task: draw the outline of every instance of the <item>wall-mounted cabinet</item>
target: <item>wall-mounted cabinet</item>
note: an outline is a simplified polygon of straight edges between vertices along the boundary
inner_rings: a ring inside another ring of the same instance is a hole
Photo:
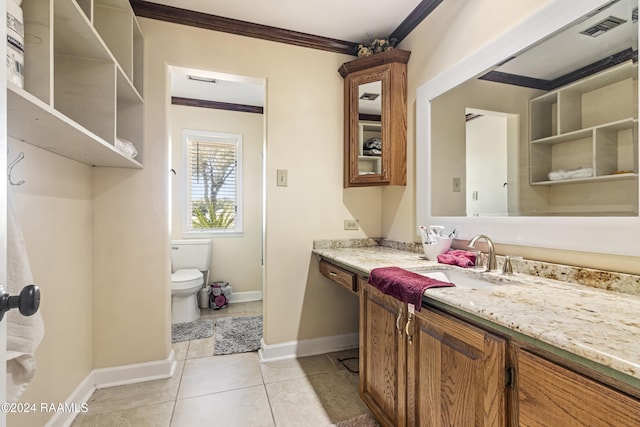
[[[530,101],[530,185],[548,185],[619,180],[631,180],[638,182],[638,155],[637,64],[629,61],[543,95]]]
[[[99,166],[141,168],[143,163],[143,119],[142,74],[143,46],[142,33],[128,1],[120,0],[24,0],[22,4],[25,30],[25,76],[24,89],[8,83],[8,134],[15,138],[83,163]],[[138,153],[134,159],[128,157],[115,148],[117,138],[133,143]]]
[[[343,64],[338,71],[344,79],[344,136],[344,187],[384,185],[406,185],[406,102],[407,94],[406,71],[410,52],[402,50],[392,50],[355,60]]]

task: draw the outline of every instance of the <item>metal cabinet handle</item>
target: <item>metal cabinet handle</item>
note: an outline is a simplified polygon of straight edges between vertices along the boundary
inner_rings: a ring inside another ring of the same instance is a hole
[[[337,275],[337,273],[332,271],[329,271],[329,275],[333,277],[336,277]]]
[[[400,309],[396,321],[396,327],[399,334],[402,335],[403,331],[402,332],[401,319],[403,315],[403,311],[404,310]]]
[[[412,342],[413,335],[410,331],[410,327],[413,320],[413,315],[414,314],[410,313],[409,314],[408,320],[405,327],[405,332],[408,338],[408,341],[411,346]]]

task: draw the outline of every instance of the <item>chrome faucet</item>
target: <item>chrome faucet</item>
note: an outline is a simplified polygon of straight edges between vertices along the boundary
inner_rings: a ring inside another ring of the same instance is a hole
[[[470,248],[475,248],[475,245],[479,239],[484,239],[488,247],[488,252],[486,268],[484,271],[488,272],[496,269],[497,265],[494,245],[492,241],[488,236],[480,234],[475,236],[469,241],[468,246]]]

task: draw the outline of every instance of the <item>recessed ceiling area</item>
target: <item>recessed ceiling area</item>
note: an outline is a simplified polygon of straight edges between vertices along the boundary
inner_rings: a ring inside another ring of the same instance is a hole
[[[553,80],[623,51],[631,46],[633,50],[637,50],[637,20],[633,16],[634,7],[630,0],[621,0],[603,9],[582,21],[571,25],[498,67],[494,71],[544,80]],[[582,33],[611,17],[618,19],[623,23],[595,37]]]
[[[175,97],[244,105],[264,107],[265,95],[265,88],[264,81],[260,79],[194,69],[178,67],[170,67],[171,75],[171,95]]]

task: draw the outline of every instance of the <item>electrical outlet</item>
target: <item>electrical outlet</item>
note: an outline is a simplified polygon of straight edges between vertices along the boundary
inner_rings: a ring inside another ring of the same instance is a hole
[[[461,185],[459,177],[454,177],[453,180],[453,192],[460,192],[461,190],[460,185]]]
[[[344,220],[344,230],[357,230],[359,229],[359,225],[357,220],[353,219],[349,220],[348,218],[348,220]]]

